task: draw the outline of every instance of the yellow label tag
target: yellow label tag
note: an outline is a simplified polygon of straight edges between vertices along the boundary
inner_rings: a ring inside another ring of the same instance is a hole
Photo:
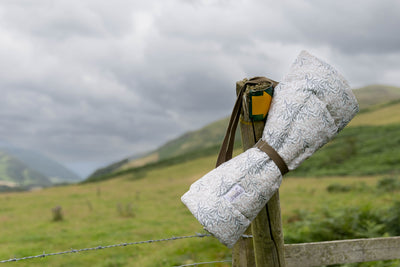
[[[266,116],[270,107],[271,102],[272,98],[269,94],[264,91],[262,95],[258,96],[252,96],[252,114],[253,116],[262,115],[263,119]]]

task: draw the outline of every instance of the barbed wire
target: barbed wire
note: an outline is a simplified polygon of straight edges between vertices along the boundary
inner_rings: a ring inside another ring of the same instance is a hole
[[[87,251],[100,250],[109,248],[122,247],[133,245],[160,242],[180,240],[181,239],[195,238],[212,237],[212,234],[197,233],[194,235],[173,237],[161,239],[150,240],[133,242],[116,244],[112,245],[92,247],[91,248],[73,249],[65,251],[52,253],[47,253],[43,252],[43,254],[33,256],[29,256],[18,258],[13,258],[6,260],[1,260],[0,263],[16,262],[18,261],[31,259],[38,258],[43,258],[51,256],[82,252]],[[205,262],[189,264],[177,266],[177,267],[190,266],[195,266],[203,264],[230,262],[227,260],[224,261]],[[252,238],[252,235],[242,235],[242,238]]]
[[[179,267],[194,266],[202,265],[207,264],[220,263],[231,262],[231,260],[224,260],[220,261],[217,261],[203,262],[188,264],[176,266],[173,267]]]
[[[77,253],[86,251],[99,250],[110,248],[120,247],[124,247],[126,246],[142,244],[159,242],[172,241],[182,239],[193,238],[197,238],[210,237],[213,235],[209,234],[205,234],[197,233],[195,235],[183,236],[173,237],[161,239],[133,242],[116,244],[112,245],[102,246],[93,247],[89,248],[77,249],[73,249],[61,252],[51,253],[47,253],[43,252],[43,254],[18,258],[14,258],[0,261],[0,263],[14,262],[18,261],[31,259],[38,258],[43,258],[51,256],[67,254],[72,253]]]

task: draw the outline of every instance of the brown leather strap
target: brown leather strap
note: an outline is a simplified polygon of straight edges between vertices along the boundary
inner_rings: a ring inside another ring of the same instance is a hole
[[[282,176],[283,175],[290,171],[289,170],[286,163],[276,151],[276,150],[272,148],[269,144],[261,139],[253,146],[256,147],[267,154],[274,162],[277,166],[281,172]]]
[[[239,117],[240,117],[240,112],[242,103],[242,99],[244,91],[245,90],[241,90],[239,93],[233,109],[225,136],[221,147],[220,150],[217,161],[216,166],[217,167],[231,158],[232,158],[234,139]]]
[[[256,85],[262,83],[270,83],[275,87],[278,83],[265,77],[254,77],[245,82],[245,83],[239,92],[232,112],[228,126],[217,160],[216,167],[229,160],[232,158],[235,135],[242,107],[242,102],[243,96],[246,90],[247,85]]]

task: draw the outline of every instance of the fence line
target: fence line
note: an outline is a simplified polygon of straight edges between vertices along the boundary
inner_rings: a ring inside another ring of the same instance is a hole
[[[14,262],[24,260],[38,258],[44,258],[50,256],[60,255],[88,251],[96,250],[100,250],[109,248],[122,247],[133,245],[134,245],[159,242],[172,241],[183,239],[194,238],[198,238],[209,237],[213,236],[210,234],[206,234],[196,233],[195,235],[183,236],[173,237],[162,239],[151,240],[134,242],[115,244],[114,245],[100,246],[88,248],[78,249],[72,249],[67,251],[52,253],[44,253],[39,255],[23,257],[19,258],[14,258],[0,261],[0,263]]]
[[[212,237],[212,234],[207,234],[197,233],[194,235],[173,237],[161,239],[150,240],[133,242],[116,244],[112,245],[92,247],[90,248],[77,249],[73,249],[61,252],[47,253],[43,252],[43,254],[33,256],[29,256],[18,258],[13,258],[6,260],[1,260],[0,263],[16,262],[18,261],[31,259],[38,258],[43,258],[51,256],[82,252],[87,251],[100,250],[109,248],[122,247],[133,245],[145,244],[158,242],[173,241],[182,239],[195,238]],[[196,263],[185,265],[181,265],[176,267],[189,266],[194,266],[204,264],[216,263],[229,262],[226,260],[224,261],[204,262],[200,263]],[[252,235],[242,235],[243,238],[252,238]]]

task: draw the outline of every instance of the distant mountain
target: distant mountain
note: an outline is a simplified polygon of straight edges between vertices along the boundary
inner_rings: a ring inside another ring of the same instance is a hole
[[[82,179],[79,176],[60,164],[35,151],[19,148],[0,140],[0,187],[19,187],[28,188],[36,186],[49,186],[54,184],[78,182]]]
[[[125,159],[105,167],[92,174],[88,179],[93,181],[96,176],[107,175],[114,172],[142,166],[148,164],[153,164],[170,158],[177,157],[192,153],[195,151],[205,150],[215,154],[221,144],[228,124],[229,118],[224,118],[208,125],[196,131],[189,132],[175,139],[168,142],[156,150],[148,153],[146,156],[133,159]],[[381,85],[372,85],[355,89],[353,91],[359,103],[361,111],[359,115],[356,116],[354,125],[369,125],[373,122],[378,125],[380,121],[383,124],[397,123],[400,119],[400,117],[395,115],[399,113],[398,109],[400,97],[400,87]],[[240,144],[240,137],[237,133],[235,143]],[[390,116],[387,112],[391,112],[394,116]],[[362,115],[360,119],[356,118]],[[381,117],[385,117],[384,121]],[[214,150],[210,149],[214,146]]]
[[[38,171],[47,177],[52,183],[75,182],[80,181],[81,177],[76,174],[59,163],[49,158],[38,152],[30,150],[18,148],[13,146],[3,147],[0,146],[0,151],[4,151],[17,158],[29,167]]]
[[[31,168],[20,160],[7,153],[3,151],[0,151],[0,185],[10,187],[10,188],[17,187],[22,187],[45,186],[49,186],[53,183],[46,176],[36,170]]]

